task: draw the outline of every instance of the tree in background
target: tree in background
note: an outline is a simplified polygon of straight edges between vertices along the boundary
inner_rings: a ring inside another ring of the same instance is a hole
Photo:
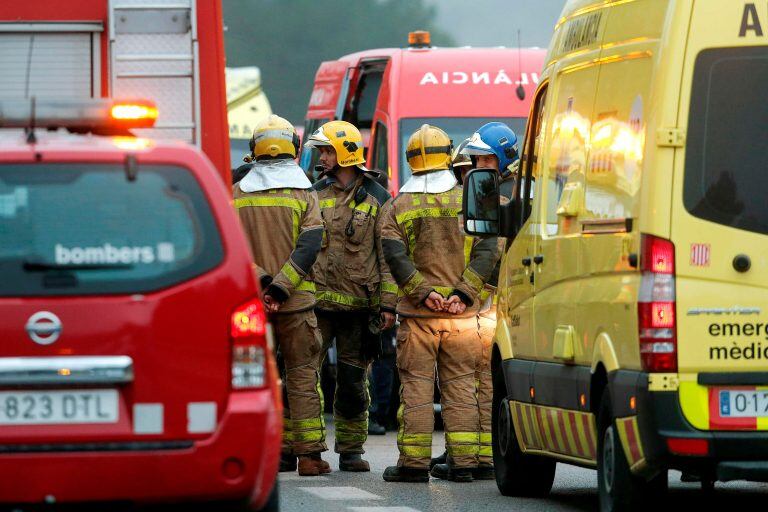
[[[346,54],[373,48],[406,47],[408,32],[415,30],[429,30],[432,35],[432,44],[439,46],[450,46],[454,44],[451,36],[434,28],[435,9],[419,0],[224,0],[225,38],[227,66],[257,66],[261,69],[262,85],[269,98],[273,111],[296,124],[302,124],[311,92],[316,70],[322,61],[335,59]]]

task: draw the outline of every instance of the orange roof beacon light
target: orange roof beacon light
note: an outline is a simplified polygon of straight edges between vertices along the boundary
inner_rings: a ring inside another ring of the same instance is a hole
[[[34,132],[35,128],[48,129],[56,129],[63,128],[75,133],[83,133],[90,132],[107,135],[131,135],[128,130],[136,128],[152,128],[158,116],[158,109],[153,102],[146,100],[117,100],[104,98],[94,99],[32,99],[0,99],[0,128],[23,128],[29,135],[30,142],[34,142]]]
[[[409,33],[408,38],[408,44],[410,48],[431,48],[431,37],[430,32],[426,31],[415,31]]]
[[[128,124],[133,128],[148,128],[153,126],[158,116],[158,110],[152,102],[141,100],[137,101],[125,101],[115,102],[110,109],[111,118],[117,123],[124,123]]]

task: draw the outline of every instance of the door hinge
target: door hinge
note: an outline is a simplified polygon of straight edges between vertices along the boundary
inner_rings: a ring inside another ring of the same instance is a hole
[[[656,133],[656,144],[661,147],[683,147],[685,143],[685,131],[679,128],[659,128]]]

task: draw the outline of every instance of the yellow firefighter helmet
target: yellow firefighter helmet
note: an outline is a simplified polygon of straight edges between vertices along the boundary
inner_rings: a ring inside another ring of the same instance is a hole
[[[365,162],[364,154],[363,141],[360,131],[351,123],[344,121],[337,120],[326,123],[311,134],[304,146],[310,148],[316,148],[322,146],[330,146],[336,151],[337,164],[341,167],[346,167],[355,166],[365,173],[369,170],[364,166]]]
[[[254,130],[250,143],[251,152],[256,160],[266,159],[287,158],[295,158],[297,154],[298,148],[300,143],[298,135],[293,125],[285,119],[276,115],[269,115],[267,118],[259,122]]]
[[[437,170],[449,169],[451,164],[451,153],[452,145],[449,136],[440,128],[426,124],[424,124],[415,132],[409,138],[406,151],[406,156],[408,163],[412,170],[413,174],[417,174]]]

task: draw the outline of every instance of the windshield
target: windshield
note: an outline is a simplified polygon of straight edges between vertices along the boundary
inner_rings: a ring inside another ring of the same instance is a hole
[[[411,177],[411,171],[405,158],[405,152],[408,140],[412,134],[424,124],[429,124],[440,128],[446,132],[455,146],[465,139],[469,137],[479,128],[488,122],[499,121],[505,123],[514,131],[518,138],[518,146],[522,149],[526,122],[526,118],[485,117],[481,118],[454,118],[444,117],[442,118],[411,118],[401,119],[400,124],[399,171],[399,183],[401,187]]]
[[[768,205],[761,192],[768,187],[765,157],[768,134],[768,103],[763,92],[768,78],[768,47],[752,47],[748,48],[722,48],[702,51],[697,57],[694,73],[686,150],[684,189],[684,203],[687,210],[697,217],[728,226],[768,235]]]
[[[206,199],[195,178],[185,168],[166,166],[140,166],[135,181],[128,181],[122,165],[92,164],[63,165],[53,164],[24,165],[12,164],[0,166],[0,276],[0,296],[113,294],[147,292],[188,280],[214,267],[222,260],[223,250],[218,230]]]

